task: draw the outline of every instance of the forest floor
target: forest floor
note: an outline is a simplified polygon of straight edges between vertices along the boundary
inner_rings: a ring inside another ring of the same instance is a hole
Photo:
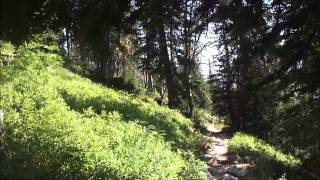
[[[206,140],[201,151],[201,155],[206,162],[208,166],[208,179],[211,180],[249,180],[253,179],[248,170],[253,166],[249,163],[242,163],[243,159],[250,158],[248,157],[241,158],[239,155],[235,154],[228,153],[228,143],[232,136],[231,134],[220,130],[215,128],[211,123],[207,128],[207,135],[205,136]]]

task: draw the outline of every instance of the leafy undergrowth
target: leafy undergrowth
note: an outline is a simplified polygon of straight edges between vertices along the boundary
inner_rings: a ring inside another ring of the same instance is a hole
[[[278,178],[284,175],[289,177],[294,175],[295,170],[301,165],[301,162],[296,158],[290,155],[287,155],[278,150],[274,147],[259,139],[253,136],[237,132],[230,141],[228,149],[230,153],[236,153],[242,156],[248,156],[253,158],[255,165],[254,172],[257,177],[264,179],[274,178]]]
[[[87,79],[83,79],[76,75],[64,69],[59,68],[55,73],[53,81],[57,84],[57,88],[67,104],[74,110],[81,113],[86,109],[90,107],[97,114],[102,115],[112,111],[116,111],[122,115],[122,120],[128,122],[134,122],[151,130],[155,131],[163,136],[165,140],[171,142],[174,148],[194,149],[199,141],[200,136],[194,132],[191,121],[176,111],[160,106],[154,101],[150,100],[146,102],[131,95],[126,94],[123,92],[120,93],[113,90],[91,82]]]
[[[205,179],[205,165],[195,158],[193,152],[195,144],[199,137],[193,130],[190,120],[185,118],[177,112],[160,106],[153,102],[146,102],[101,86],[93,83],[62,68],[59,62],[60,58],[56,53],[57,47],[53,44],[42,45],[49,39],[39,38],[35,41],[30,42],[27,47],[20,48],[17,52],[17,57],[13,60],[1,60],[0,79],[1,84],[0,109],[5,113],[4,128],[0,146],[0,178],[9,179],[158,179]]]

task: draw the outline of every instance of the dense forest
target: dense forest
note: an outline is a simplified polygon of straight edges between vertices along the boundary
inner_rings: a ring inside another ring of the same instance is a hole
[[[0,0],[0,179],[196,179],[320,179],[320,0],[94,0]],[[214,138],[229,137],[224,145],[227,149],[227,156],[216,156],[218,147],[213,144]],[[205,49],[218,52],[210,60],[203,59],[202,55]],[[207,65],[208,75],[203,74],[203,64]],[[241,169],[238,165],[246,165],[247,169]],[[228,170],[222,170],[225,165]]]

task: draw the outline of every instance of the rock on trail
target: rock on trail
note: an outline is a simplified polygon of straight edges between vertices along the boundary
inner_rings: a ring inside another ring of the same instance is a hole
[[[208,134],[206,137],[206,141],[202,148],[201,157],[207,162],[208,166],[208,174],[209,172],[208,179],[211,180],[250,180],[253,178],[249,176],[248,170],[253,166],[249,163],[238,163],[244,161],[240,156],[236,154],[232,154],[228,153],[228,144],[232,136],[217,129],[216,130],[212,124],[207,127]]]

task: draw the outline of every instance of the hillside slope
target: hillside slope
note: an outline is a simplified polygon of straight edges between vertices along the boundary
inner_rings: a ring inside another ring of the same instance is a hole
[[[5,114],[4,123],[4,133],[1,138],[0,161],[0,179],[39,179],[43,178],[56,179],[178,179],[202,179],[206,178],[204,171],[205,166],[193,156],[193,151],[201,135],[194,132],[191,121],[175,111],[167,108],[158,106],[154,101],[147,102],[123,93],[115,91],[93,83],[89,80],[76,75],[61,67],[60,58],[56,53],[57,47],[53,44],[43,45],[42,41],[36,40],[21,48],[17,52],[17,57],[13,59],[0,58],[0,80],[1,84],[0,109]]]

